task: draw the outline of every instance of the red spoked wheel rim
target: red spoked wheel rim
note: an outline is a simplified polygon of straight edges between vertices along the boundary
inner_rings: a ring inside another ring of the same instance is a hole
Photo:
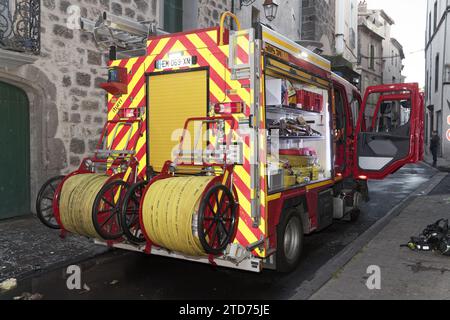
[[[145,189],[148,183],[146,181],[142,181],[130,187],[124,198],[122,205],[120,223],[121,221],[122,230],[125,236],[130,242],[138,244],[145,242],[146,240],[142,230],[141,231],[140,216],[140,206],[142,197]]]
[[[128,189],[128,184],[121,180],[115,180],[105,185],[100,191],[96,197],[93,207],[92,217],[95,230],[102,239],[107,240],[116,240],[122,237],[123,233],[120,221],[120,217],[122,202],[125,194]]]
[[[206,192],[200,203],[198,218],[198,227],[199,239],[203,248],[207,254],[220,255],[234,239],[236,226],[237,226],[237,205],[232,193],[225,185],[215,185]]]
[[[65,177],[63,176],[58,176],[48,180],[41,188],[38,194],[36,202],[36,208],[37,216],[43,224],[52,229],[56,230],[61,229],[60,225],[56,217],[53,204],[56,193],[59,186]]]

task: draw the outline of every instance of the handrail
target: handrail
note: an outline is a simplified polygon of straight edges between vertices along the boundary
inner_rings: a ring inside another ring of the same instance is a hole
[[[225,20],[228,16],[229,17],[233,18],[236,23],[236,24],[238,31],[241,30],[241,25],[239,20],[236,15],[231,12],[227,11],[222,14],[220,24],[220,30],[219,41],[219,45],[222,46],[224,45],[224,26]]]

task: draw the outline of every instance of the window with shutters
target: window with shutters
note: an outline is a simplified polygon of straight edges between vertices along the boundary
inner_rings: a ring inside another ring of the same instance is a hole
[[[439,88],[439,81],[440,79],[439,74],[440,68],[439,63],[440,65],[440,58],[439,54],[436,55],[435,68],[435,92],[437,92]]]
[[[373,70],[375,69],[375,47],[374,45],[370,45],[369,60],[369,68]]]
[[[448,65],[445,65],[444,74],[444,82],[446,83],[450,83],[450,64],[446,64]]]

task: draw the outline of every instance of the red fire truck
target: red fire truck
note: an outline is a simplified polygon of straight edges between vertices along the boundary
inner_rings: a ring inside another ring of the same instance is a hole
[[[112,59],[109,64],[109,81],[101,86],[108,91],[108,121],[97,152],[92,158],[85,159],[78,170],[70,175],[52,180],[43,187],[37,202],[37,211],[43,222],[51,227],[95,238],[98,243],[124,249],[257,272],[266,267],[284,272],[292,270],[300,259],[305,235],[325,229],[336,219],[357,219],[361,202],[368,199],[367,180],[385,178],[406,164],[421,161],[423,154],[423,100],[417,84],[395,84],[369,87],[362,99],[356,87],[332,72],[330,62],[262,24],[246,30],[230,31],[223,27],[227,12],[220,27],[166,35],[148,37],[146,55],[128,59]],[[45,202],[50,196],[51,208]]]

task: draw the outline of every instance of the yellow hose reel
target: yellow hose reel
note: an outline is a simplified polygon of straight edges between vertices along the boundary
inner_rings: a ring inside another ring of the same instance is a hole
[[[189,177],[174,177],[156,181],[150,185],[146,191],[142,204],[142,223],[143,231],[150,242],[169,250],[182,253],[191,256],[220,255],[234,238],[237,224],[237,210],[234,198],[230,190],[221,184],[213,184],[216,177],[200,176],[191,176]]]
[[[119,213],[121,192],[127,185],[121,180],[116,180],[109,182],[110,176],[103,174],[77,174],[67,179],[62,187],[59,205],[59,212],[61,223],[64,229],[72,233],[91,238],[107,240],[116,240],[123,235],[119,220],[120,216],[120,211]]]

